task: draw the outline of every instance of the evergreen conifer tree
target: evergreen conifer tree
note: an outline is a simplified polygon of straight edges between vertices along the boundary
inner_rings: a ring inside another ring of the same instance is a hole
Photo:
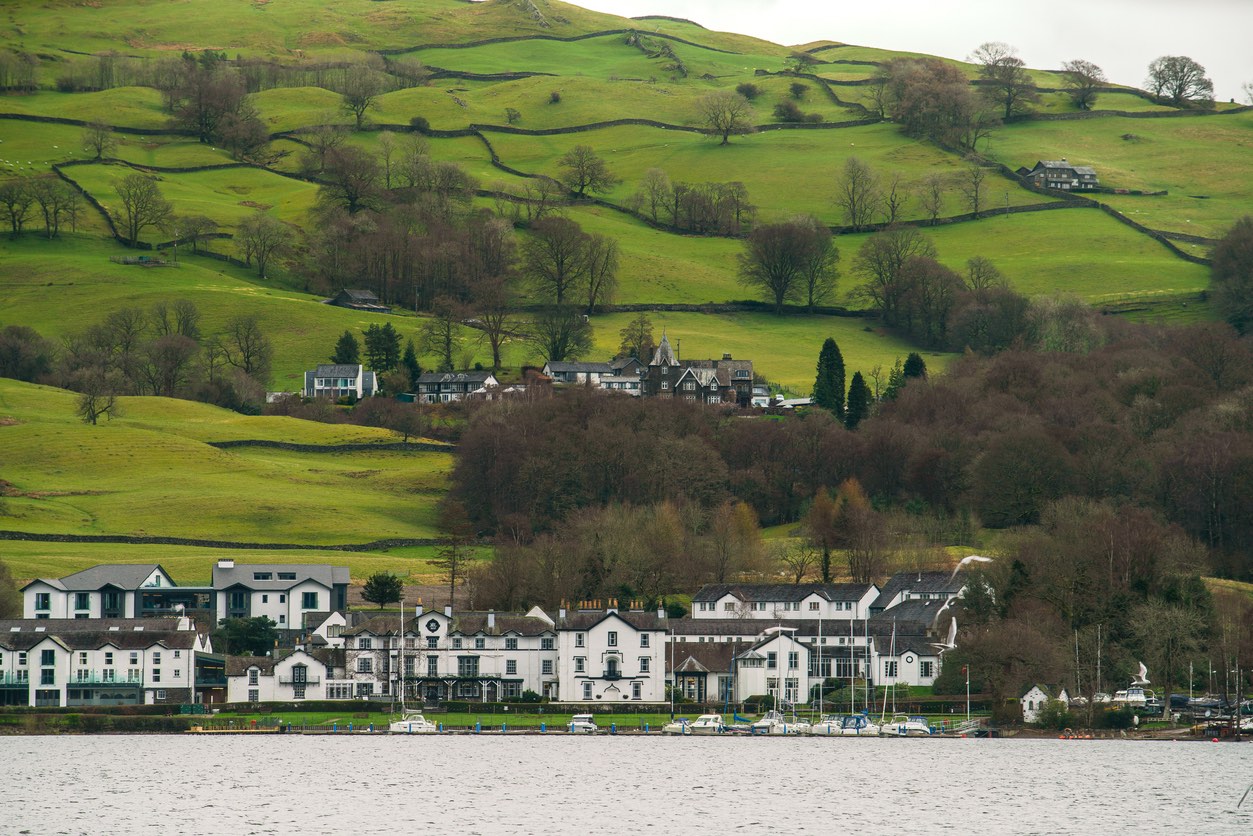
[[[863,419],[869,415],[872,399],[872,394],[860,371],[854,373],[849,389],[845,419],[845,426],[849,429],[855,429]]]
[[[888,382],[883,394],[883,400],[894,400],[905,385],[905,376],[903,367],[899,356],[889,374]]]
[[[843,357],[837,344],[833,338],[827,337],[820,352],[817,367],[817,375],[813,392],[813,400],[816,405],[829,410],[839,419],[843,419],[845,411],[845,369]]]
[[[335,364],[352,365],[360,364],[360,350],[359,343],[351,332],[346,330],[337,341],[334,352],[330,361]]]
[[[417,359],[415,345],[411,337],[407,342],[401,363],[401,367],[408,375],[410,388],[416,389],[418,379],[422,373],[421,367]]]
[[[906,378],[918,378],[925,379],[927,376],[927,369],[924,359],[916,352],[911,352],[908,356],[903,367],[903,376]]]

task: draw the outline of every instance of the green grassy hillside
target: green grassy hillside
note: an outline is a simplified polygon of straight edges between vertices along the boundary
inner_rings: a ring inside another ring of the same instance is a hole
[[[435,508],[452,461],[447,454],[398,452],[299,453],[261,448],[217,449],[203,442],[252,435],[318,444],[396,440],[389,432],[337,428],[286,419],[257,418],[245,426],[230,412],[199,404],[166,405],[159,399],[123,398],[121,418],[94,427],[83,424],[75,414],[76,396],[70,392],[0,380],[0,444],[6,451],[0,527],[36,533],[111,534],[216,539],[249,542],[328,544],[436,536]]]
[[[146,130],[169,128],[161,92],[136,85],[91,92],[56,92],[59,78],[97,65],[92,53],[117,53],[131,70],[203,48],[273,62],[283,72],[348,61],[386,67],[381,56],[453,71],[412,87],[393,77],[351,142],[376,153],[382,124],[402,131],[419,116],[438,132],[486,126],[481,136],[427,137],[432,158],[459,163],[479,181],[478,209],[492,209],[494,189],[521,190],[524,175],[557,175],[561,155],[576,145],[590,145],[622,181],[603,197],[609,205],[573,204],[563,210],[585,228],[617,240],[621,257],[616,302],[647,306],[728,302],[752,296],[737,278],[738,239],[677,234],[648,225],[622,210],[648,170],[659,167],[678,183],[742,181],[763,222],[809,213],[834,226],[845,222],[833,198],[840,170],[854,155],[910,190],[934,174],[945,178],[945,218],[970,211],[959,184],[970,162],[953,151],[906,137],[891,123],[831,127],[864,118],[869,87],[853,85],[901,53],[850,44],[820,50],[811,72],[833,84],[809,80],[799,107],[827,126],[755,132],[723,146],[696,131],[629,125],[546,135],[532,133],[634,118],[693,129],[701,96],[750,82],[759,88],[750,122],[770,127],[795,78],[781,74],[793,49],[672,19],[620,19],[551,0],[339,0],[111,0],[105,4],[54,0],[0,9],[0,46],[36,57],[37,92],[0,94],[0,145],[0,178],[47,175],[54,163],[88,160],[80,126],[31,121],[52,116]],[[278,419],[247,418],[182,402],[128,399],[125,418],[91,429],[76,421],[72,394],[0,382],[5,497],[0,526],[42,532],[139,533],[320,544],[434,534],[434,506],[450,464],[447,455],[357,454],[341,457],[211,448],[206,441],[259,438],[321,444],[382,439],[386,433]],[[240,314],[256,314],[275,346],[273,389],[298,389],[303,371],[327,358],[339,333],[390,320],[405,339],[417,336],[424,319],[401,310],[388,319],[320,305],[300,263],[280,264],[266,281],[250,270],[182,252],[179,269],[124,267],[108,260],[127,251],[107,238],[103,218],[89,210],[75,233],[44,241],[33,219],[24,237],[0,240],[0,324],[28,324],[54,340],[81,330],[117,307],[184,298],[197,303],[209,334]],[[1096,167],[1104,185],[1117,189],[1169,192],[1163,196],[1102,195],[1100,199],[1150,228],[1214,239],[1247,210],[1253,187],[1253,112],[1144,118],[1028,119],[998,127],[980,152],[1012,169],[1059,156]],[[1097,210],[1065,208],[927,227],[943,261],[958,270],[973,256],[987,256],[1026,295],[1073,292],[1091,303],[1167,320],[1204,317],[1208,270]],[[66,176],[117,213],[116,180],[144,166],[160,167],[159,185],[179,215],[208,215],[227,233],[257,208],[307,230],[318,187],[294,177],[303,148],[289,138],[275,139],[269,169],[178,170],[232,162],[225,150],[181,136],[117,133],[117,160],[65,167]],[[653,311],[652,318],[690,356],[751,357],[760,373],[797,394],[808,394],[821,341],[836,336],[850,370],[884,368],[917,347],[862,318]],[[352,126],[329,69],[323,88],[294,73],[280,87],[255,91],[248,101],[275,135],[325,125]],[[3,544],[22,577],[39,565],[82,568],[76,557],[127,558],[128,548]],[[994,173],[984,185],[984,207],[1056,203]],[[1043,116],[1074,113],[1056,72],[1033,69]],[[841,276],[832,303],[845,305],[859,281],[853,261],[866,235],[841,235]],[[350,558],[357,577],[379,566],[417,571],[429,554],[418,550]],[[1172,111],[1129,89],[1100,94],[1096,109],[1149,114]],[[593,317],[596,360],[614,353],[629,313]],[[165,551],[179,579],[203,579],[212,556],[190,548]],[[510,372],[541,357],[516,339],[504,351]],[[914,197],[902,215],[917,222],[924,214]],[[941,369],[951,357],[926,352],[928,366]],[[648,34],[640,49],[618,30]],[[457,73],[547,75],[460,78]],[[230,241],[214,241],[214,252],[233,252]],[[512,109],[518,133],[502,130]],[[951,61],[973,80],[978,68]],[[1182,245],[1203,257],[1203,242]]]

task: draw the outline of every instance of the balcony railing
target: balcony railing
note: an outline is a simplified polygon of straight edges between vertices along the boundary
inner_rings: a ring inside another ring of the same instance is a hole
[[[0,686],[18,686],[25,687],[29,685],[29,679],[25,671],[9,671],[0,673]]]
[[[66,684],[71,686],[92,685],[125,686],[139,687],[143,685],[143,675],[125,673],[108,676],[102,671],[75,671],[66,680]]]
[[[226,687],[228,683],[225,676],[219,676],[203,677],[199,676],[194,679],[196,687]]]
[[[606,680],[618,680],[622,678],[622,674],[620,670],[606,670],[604,673],[602,678]]]

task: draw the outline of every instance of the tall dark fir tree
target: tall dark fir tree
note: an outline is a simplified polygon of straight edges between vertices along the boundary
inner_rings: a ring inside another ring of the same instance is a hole
[[[849,388],[846,413],[844,417],[845,425],[849,430],[854,429],[869,415],[873,396],[860,371],[854,373]]]
[[[334,352],[330,361],[335,364],[350,365],[360,364],[360,345],[351,331],[346,330],[339,338],[336,344]]]
[[[813,391],[813,400],[815,404],[830,411],[838,418],[842,420],[845,414],[845,367],[843,358],[835,339],[828,337],[822,346],[817,365],[817,375]]]
[[[917,378],[924,379],[928,376],[925,361],[918,352],[911,352],[907,357],[903,367],[903,374],[904,378]]]

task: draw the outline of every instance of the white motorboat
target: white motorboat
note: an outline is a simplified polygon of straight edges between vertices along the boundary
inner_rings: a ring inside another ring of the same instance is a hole
[[[776,710],[770,710],[760,719],[752,724],[752,734],[784,735],[807,734],[809,729],[809,724],[803,721],[789,720]]]
[[[892,720],[880,726],[880,736],[931,736],[931,726],[925,717],[898,714],[893,716]]]
[[[600,729],[594,722],[593,714],[577,714],[572,716],[571,721],[568,727],[568,732],[575,733],[594,734]]]
[[[842,715],[823,715],[819,721],[810,726],[808,733],[813,736],[841,736],[844,724],[846,718]]]
[[[877,724],[873,723],[867,715],[863,714],[856,714],[845,717],[841,731],[841,736],[878,736],[880,728]]]
[[[679,718],[663,726],[661,730],[662,734],[670,735],[685,736],[692,734],[691,723],[685,718]]]
[[[437,724],[431,723],[419,711],[404,711],[401,719],[390,723],[388,729],[391,734],[430,734],[439,732]]]
[[[690,733],[696,735],[702,735],[719,734],[724,732],[726,727],[721,714],[706,714],[698,717],[697,720],[690,724]]]

